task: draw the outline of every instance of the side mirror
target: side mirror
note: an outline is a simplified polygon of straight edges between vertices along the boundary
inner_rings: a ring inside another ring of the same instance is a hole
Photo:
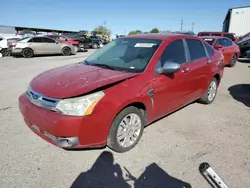
[[[67,37],[65,40],[66,41],[68,41]]]
[[[156,68],[156,72],[157,74],[161,74],[174,73],[179,71],[180,69],[180,64],[174,62],[170,62],[166,61],[168,62],[164,62],[163,66],[160,66]]]
[[[56,44],[59,44],[58,40],[57,42],[56,40]]]
[[[219,44],[216,44],[215,48],[218,49],[222,48],[223,46]]]

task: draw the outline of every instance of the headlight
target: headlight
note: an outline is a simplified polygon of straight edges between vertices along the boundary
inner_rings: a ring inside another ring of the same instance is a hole
[[[105,95],[103,91],[99,91],[99,92],[94,93],[80,97],[74,98],[64,99],[60,101],[59,102],[56,106],[56,108],[62,112],[63,114],[75,116],[81,116],[90,115],[96,105]]]

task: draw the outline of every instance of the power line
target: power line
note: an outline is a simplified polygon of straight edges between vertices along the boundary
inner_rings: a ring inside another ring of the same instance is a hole
[[[181,21],[181,26],[180,30],[182,33],[183,29],[183,26],[184,22],[183,21],[183,17]]]
[[[192,31],[194,31],[195,23],[192,23]]]

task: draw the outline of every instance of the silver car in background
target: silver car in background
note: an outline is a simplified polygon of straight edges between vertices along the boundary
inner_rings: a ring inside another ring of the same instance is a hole
[[[76,53],[74,47],[70,44],[66,44],[60,43],[57,41],[48,37],[25,37],[25,38],[18,40],[16,44],[11,48],[12,52],[11,52],[13,56],[21,55],[26,58],[30,58],[36,55],[44,55],[57,54],[61,54],[66,56]]]

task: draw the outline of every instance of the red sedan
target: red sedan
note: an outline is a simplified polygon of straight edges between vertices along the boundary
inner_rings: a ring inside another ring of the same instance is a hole
[[[192,36],[173,34],[167,35],[150,34],[146,35],[137,35],[116,39],[94,53],[82,62],[53,69],[40,74],[31,81],[27,91],[19,97],[19,108],[26,123],[31,130],[47,141],[61,148],[79,148],[107,146],[118,152],[126,152],[135,146],[139,141],[146,125],[196,100],[206,104],[212,103],[216,97],[217,89],[222,78],[224,69],[222,53],[214,49],[200,38]]]
[[[224,56],[224,62],[226,66],[234,67],[235,66],[238,59],[240,55],[240,50],[237,44],[236,44],[229,39],[225,37],[213,36],[202,36],[204,37],[200,37],[203,39],[216,49],[222,52]]]

